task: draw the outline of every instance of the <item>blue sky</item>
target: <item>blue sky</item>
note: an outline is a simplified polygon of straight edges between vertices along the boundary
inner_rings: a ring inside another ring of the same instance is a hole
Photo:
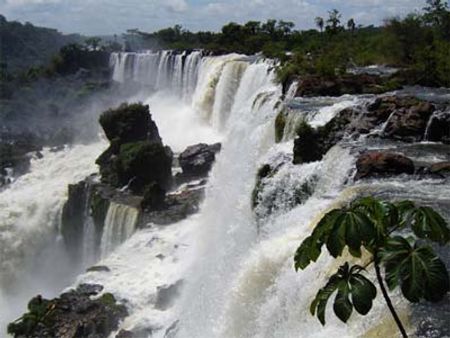
[[[329,9],[336,8],[344,14],[344,20],[353,17],[358,24],[380,24],[385,17],[400,16],[413,11],[417,11],[424,7],[425,0],[0,0],[0,13],[6,16],[8,20],[28,21],[36,25],[56,28],[65,33],[100,34],[122,33],[131,27],[146,31],[151,31],[177,24],[194,31],[203,30],[217,30],[227,22],[233,21],[242,23],[251,20],[282,19],[295,22],[297,28],[310,28],[314,26],[314,17],[319,16],[326,16]]]

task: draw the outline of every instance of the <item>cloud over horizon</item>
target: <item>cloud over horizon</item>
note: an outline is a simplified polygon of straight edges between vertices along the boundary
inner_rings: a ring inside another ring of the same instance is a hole
[[[101,0],[0,0],[0,13],[6,16],[8,20],[28,21],[36,25],[56,28],[65,33],[78,33],[94,35],[121,33],[131,28],[137,28],[144,31],[152,31],[177,24],[194,31],[203,30],[218,30],[225,24],[231,21],[242,23],[251,20],[265,21],[270,18],[287,20],[295,23],[298,30],[314,27],[315,16],[327,16],[327,11],[336,8],[342,12],[344,21],[353,17],[359,25],[380,24],[386,17],[403,16],[410,12],[419,11],[425,4],[425,0],[249,0],[245,1],[237,0]]]

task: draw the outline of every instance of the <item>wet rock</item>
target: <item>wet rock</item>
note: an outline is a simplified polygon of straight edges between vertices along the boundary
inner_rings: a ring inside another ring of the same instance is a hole
[[[167,286],[163,286],[157,287],[157,297],[155,305],[155,309],[156,308],[163,311],[168,309],[173,305],[175,300],[179,295],[180,289],[183,285],[183,281],[179,279],[175,284]]]
[[[86,272],[110,272],[111,270],[106,266],[101,265],[97,266],[93,266],[87,269],[86,268]]]
[[[215,155],[219,152],[221,148],[221,144],[217,143],[212,145],[209,145],[202,143],[190,146],[179,155],[179,163],[182,169],[184,176],[191,177],[199,177],[206,176],[211,168],[215,160]]]
[[[347,74],[333,77],[327,77],[316,75],[305,76],[300,79],[297,91],[296,96],[340,96],[346,94],[379,94],[401,88],[400,84],[395,81],[375,75],[365,74]]]
[[[152,211],[164,209],[165,205],[165,201],[166,191],[158,184],[153,182],[146,186],[144,193],[143,199],[141,203],[141,208],[144,210]]]
[[[117,338],[135,338],[135,334],[134,336],[133,332],[126,330],[120,330],[118,334],[114,337]]]
[[[103,287],[99,285],[94,285],[82,284],[77,289],[61,294],[60,297],[49,300],[44,299],[40,296],[35,297],[28,303],[28,312],[16,321],[8,325],[8,331],[13,337],[40,338],[52,338],[56,337],[65,338],[77,338],[81,337],[92,338],[107,338],[111,333],[117,329],[120,321],[128,315],[126,308],[122,305],[118,304],[112,294],[106,293],[96,299],[92,299],[91,296],[96,296],[102,291]]]
[[[204,197],[204,187],[198,187],[200,188],[189,189],[185,189],[167,195],[162,208],[158,210],[150,211],[146,210],[143,216],[143,224],[150,223],[161,225],[166,225],[180,221],[193,214],[198,213],[200,204]]]
[[[32,135],[31,134],[3,135],[0,135],[0,186],[9,183],[10,173],[12,177],[18,177],[28,172],[30,167],[30,162],[33,152],[39,152],[42,148],[41,141]]]
[[[303,121],[298,127],[297,132],[298,137],[294,141],[294,154],[293,163],[298,164],[311,162],[319,160],[322,158],[323,152],[321,141],[320,132],[310,126],[307,122]]]
[[[84,222],[85,221],[87,200],[88,196],[87,188],[88,184],[86,181],[82,181],[68,186],[68,199],[63,208],[61,219],[61,233],[66,247],[71,257],[75,259],[81,255],[80,250],[82,246]]]
[[[384,99],[384,103],[391,105],[393,114],[388,121],[385,128],[383,137],[400,140],[408,142],[414,142],[423,140],[427,124],[431,116],[435,110],[435,106],[430,103],[411,98],[388,97]]]
[[[400,154],[394,153],[373,151],[375,152],[370,152],[360,155],[356,163],[357,172],[355,178],[355,179],[359,179],[371,177],[379,177],[403,174],[414,174],[414,165],[412,160]]]
[[[428,141],[438,142],[442,142],[450,145],[450,110],[445,112],[440,112],[433,115],[430,120],[428,128],[426,137]]]
[[[174,338],[176,335],[178,331],[178,327],[179,321],[177,320],[168,328],[167,329],[165,333],[164,338]]]
[[[114,109],[110,109],[101,114],[99,121],[109,141],[118,143],[119,145],[127,143],[147,140],[152,142],[161,143],[161,139],[155,122],[151,118],[149,106],[138,103],[136,104],[127,104],[125,103]]]
[[[284,136],[284,132],[286,125],[286,112],[282,110],[277,114],[275,121],[275,140],[277,143],[282,141],[282,140]]]
[[[450,176],[450,162],[441,162],[431,165],[430,170],[431,173],[446,177],[446,176]]]

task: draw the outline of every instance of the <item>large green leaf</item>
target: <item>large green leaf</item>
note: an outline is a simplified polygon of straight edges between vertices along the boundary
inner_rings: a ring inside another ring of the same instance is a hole
[[[364,269],[356,265],[350,269],[348,263],[344,263],[335,274],[331,276],[324,288],[320,289],[311,305],[310,310],[313,315],[317,313],[317,317],[324,326],[325,324],[325,312],[328,301],[332,294],[337,291],[333,306],[334,311],[336,315],[341,321],[346,322],[350,317],[354,307],[358,313],[365,315],[372,309],[373,300],[376,296],[376,288],[369,280],[360,273]]]
[[[372,303],[376,296],[377,291],[375,287],[369,279],[360,274],[352,275],[349,281],[350,282],[352,298],[352,302],[357,312],[365,316],[370,310],[372,306]]]
[[[349,286],[346,280],[344,280],[339,283],[338,290],[333,306],[334,311],[336,315],[339,319],[345,323],[349,318],[353,310],[353,305],[350,301],[349,296],[350,293]]]
[[[412,228],[417,237],[427,239],[443,244],[447,243],[450,239],[450,230],[447,225],[446,221],[435,211],[429,207],[420,207],[416,209],[414,216],[414,221],[412,225]]]
[[[333,227],[326,243],[328,250],[333,257],[337,257],[341,255],[345,246],[347,246],[351,249],[350,253],[357,257],[360,257],[360,248],[371,240],[375,234],[373,224],[366,214],[358,210],[346,210],[338,217],[334,221]]]
[[[301,244],[297,250],[294,257],[295,267],[297,271],[300,269],[304,269],[313,261],[315,262],[321,254],[321,249],[326,240],[329,236],[335,222],[335,219],[341,215],[342,211],[335,209],[326,214],[320,221],[314,230],[311,236],[308,236]]]
[[[417,302],[423,299],[430,301],[439,301],[449,290],[449,277],[445,265],[433,251],[431,247],[416,245],[412,247],[407,240],[398,236],[388,240],[386,244],[380,252],[381,263],[384,263],[386,272],[385,279],[388,286],[391,290],[400,285],[402,292],[407,299],[412,302]]]

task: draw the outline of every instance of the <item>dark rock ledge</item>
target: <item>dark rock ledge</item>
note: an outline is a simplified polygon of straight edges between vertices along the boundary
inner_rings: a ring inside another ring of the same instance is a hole
[[[14,322],[9,324],[8,328],[8,332],[17,338],[106,338],[114,331],[118,329],[120,321],[124,319],[128,314],[127,310],[124,305],[117,303],[113,295],[109,293],[99,294],[103,289],[102,285],[81,284],[76,289],[63,293],[59,297],[49,300],[45,299],[38,295],[29,302],[28,307],[28,312]]]

